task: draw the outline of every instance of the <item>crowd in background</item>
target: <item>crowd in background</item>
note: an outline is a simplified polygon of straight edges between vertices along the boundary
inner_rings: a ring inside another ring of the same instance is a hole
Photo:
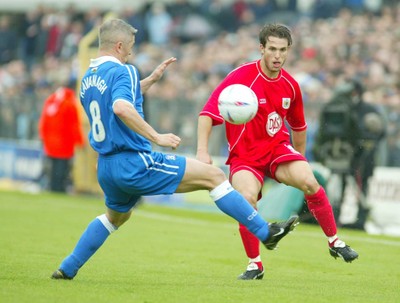
[[[226,1],[210,0],[193,3],[186,0],[176,0],[166,4],[156,1],[143,3],[140,8],[126,8],[117,14],[138,29],[132,63],[138,66],[143,78],[162,61],[172,55],[179,60],[169,68],[162,80],[153,87],[145,97],[145,111],[152,125],[161,132],[172,131],[183,138],[181,152],[195,153],[197,115],[213,89],[230,70],[242,63],[260,58],[258,32],[264,22],[280,22],[289,25],[293,32],[294,42],[289,59],[285,67],[299,82],[302,88],[307,117],[310,151],[318,124],[319,108],[331,98],[335,87],[348,78],[358,78],[365,86],[364,99],[381,107],[386,114],[388,134],[381,164],[391,166],[400,166],[400,7],[399,1],[369,0],[338,0],[322,1],[270,0]],[[24,13],[0,13],[0,137],[24,140],[38,140],[37,122],[45,99],[60,85],[76,86],[80,67],[77,59],[78,43],[88,32],[100,24],[105,13],[94,8],[82,13],[71,6],[61,11],[46,7],[40,6],[35,10]],[[213,155],[224,155],[226,147],[222,132],[214,137]],[[312,161],[314,156],[309,153],[308,158]]]

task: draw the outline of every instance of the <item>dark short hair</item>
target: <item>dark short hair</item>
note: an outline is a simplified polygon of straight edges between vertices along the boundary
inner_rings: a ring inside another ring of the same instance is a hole
[[[287,39],[288,43],[288,47],[292,45],[292,41],[291,30],[286,25],[275,23],[271,23],[273,24],[268,24],[263,27],[260,31],[259,36],[259,42],[264,46],[265,46],[268,39],[271,36],[279,38]]]

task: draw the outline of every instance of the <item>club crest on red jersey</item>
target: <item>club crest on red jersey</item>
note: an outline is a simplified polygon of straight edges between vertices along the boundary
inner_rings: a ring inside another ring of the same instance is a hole
[[[268,118],[266,128],[268,134],[272,137],[277,133],[278,133],[281,128],[282,128],[283,122],[283,121],[280,115],[274,111],[268,115]]]
[[[282,106],[284,109],[288,109],[290,107],[291,99],[289,98],[282,98]]]

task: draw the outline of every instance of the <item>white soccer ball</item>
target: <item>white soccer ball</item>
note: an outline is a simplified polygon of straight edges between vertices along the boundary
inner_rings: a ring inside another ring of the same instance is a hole
[[[233,84],[223,89],[219,96],[218,101],[218,105],[219,111],[224,120],[232,124],[243,124],[248,122],[254,118],[258,110],[258,101],[257,97],[252,89],[244,85],[240,84]]]

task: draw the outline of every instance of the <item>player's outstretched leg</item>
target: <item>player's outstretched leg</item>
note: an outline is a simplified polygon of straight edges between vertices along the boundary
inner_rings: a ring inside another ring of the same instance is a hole
[[[211,197],[221,211],[230,216],[242,224],[262,242],[267,249],[271,250],[275,249],[279,241],[291,231],[293,230],[298,223],[298,216],[296,215],[289,218],[286,222],[276,223],[267,223],[261,216],[244,198],[238,191],[234,190],[230,183],[226,180],[210,192]]]
[[[267,249],[271,250],[275,250],[279,241],[294,229],[299,223],[299,219],[297,215],[295,215],[290,217],[287,221],[283,222],[275,223],[268,223],[269,230],[269,234],[267,238],[263,243]],[[259,280],[263,279],[264,275],[264,269],[258,267],[256,263],[250,262],[245,272],[244,272],[237,278],[240,280]]]
[[[260,255],[260,240],[247,229],[243,224],[239,224],[239,230],[244,248],[249,261],[245,271],[238,276],[237,280],[261,280],[264,275],[264,270]]]
[[[71,280],[74,278],[78,271],[102,245],[111,233],[117,230],[117,227],[112,224],[107,218],[105,214],[99,216],[91,222],[83,233],[72,253],[63,260],[59,268],[52,274],[51,278],[59,280]]]
[[[338,257],[342,258],[346,262],[351,262],[358,258],[358,253],[351,248],[342,241],[337,237],[337,229],[335,220],[331,206],[326,193],[322,185],[315,194],[305,196],[309,210],[317,220],[323,231],[328,238],[329,250],[330,254],[336,259]]]
[[[265,241],[263,241],[264,246],[269,250],[275,250],[279,241],[296,227],[299,223],[299,217],[296,215],[292,215],[288,220],[284,222],[274,223],[269,223],[269,235]]]

